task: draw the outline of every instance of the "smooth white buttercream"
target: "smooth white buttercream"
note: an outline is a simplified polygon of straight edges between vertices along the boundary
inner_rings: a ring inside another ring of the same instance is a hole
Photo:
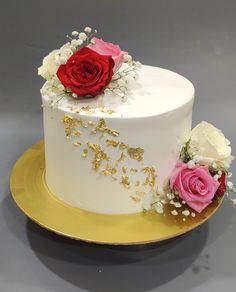
[[[72,140],[65,137],[64,126],[59,122],[65,113],[75,117],[82,116],[84,120],[97,122],[99,118],[104,117],[108,126],[120,132],[119,140],[127,143],[133,147],[141,147],[145,150],[143,165],[152,166],[156,168],[158,175],[157,181],[159,189],[162,189],[163,185],[167,180],[172,169],[178,159],[179,152],[191,129],[192,109],[194,94],[194,88],[191,82],[178,74],[164,69],[148,66],[142,66],[139,75],[139,79],[130,84],[130,93],[124,102],[119,96],[111,95],[106,95],[93,99],[77,101],[67,98],[62,99],[57,108],[44,107],[44,123],[46,166],[46,183],[55,196],[72,205],[94,212],[109,214],[133,213],[142,211],[142,201],[134,202],[131,198],[137,189],[125,189],[120,183],[98,173],[91,169],[91,161],[93,156],[90,152],[87,158],[82,158],[81,153],[85,146],[75,147]],[[82,140],[99,144],[113,157],[118,156],[117,149],[107,146],[100,135],[91,135],[87,129],[82,129]],[[81,108],[88,105],[95,109],[95,113],[89,115],[84,112],[77,114],[70,110],[69,106]],[[140,167],[140,163],[129,158],[124,164],[124,166]],[[101,112],[99,108],[103,105],[116,111],[112,114]],[[47,104],[49,98],[43,94],[43,103]],[[135,179],[142,178],[143,174],[136,174]],[[118,178],[122,176],[122,172],[117,174]]]

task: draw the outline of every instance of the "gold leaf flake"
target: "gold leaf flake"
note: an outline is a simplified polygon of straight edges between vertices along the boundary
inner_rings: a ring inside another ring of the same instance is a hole
[[[98,123],[96,127],[95,128],[92,132],[95,133],[99,132],[106,133],[110,134],[111,135],[116,137],[119,136],[119,132],[113,129],[108,128],[107,126],[104,118],[101,118]]]
[[[88,104],[87,106],[83,106],[81,109],[81,111],[82,111],[88,114],[89,115],[93,114],[95,111],[95,109],[91,108]]]
[[[142,200],[138,197],[134,196],[130,196],[133,201],[136,202],[140,202]]]
[[[79,137],[81,136],[81,132],[77,130],[77,132],[76,130],[73,134],[73,136],[78,137]]]
[[[104,169],[100,172],[106,176],[111,175],[113,175],[117,172],[116,167],[115,169],[112,165],[108,164],[107,164],[105,169]]]
[[[84,149],[82,153],[82,157],[86,158],[88,154],[88,149]]]
[[[142,169],[143,172],[147,174],[147,176],[145,182],[142,184],[146,186],[148,185],[153,188],[155,187],[156,177],[157,177],[156,172],[154,167],[149,167],[147,166]]]
[[[66,135],[66,137],[70,137],[78,122],[78,119],[72,117],[68,115],[64,115],[62,119],[61,118],[61,122],[65,125],[66,125],[65,131]]]
[[[95,155],[93,160],[92,163],[93,168],[96,170],[100,167],[102,161],[105,160],[109,161],[111,158],[103,151],[99,145],[94,143],[88,142],[87,144],[94,153]]]
[[[130,182],[128,176],[124,176],[124,174],[121,178],[121,183],[125,188],[129,189],[130,187]]]
[[[115,110],[109,109],[106,107],[104,106],[99,108],[101,112],[111,114],[115,112]]]
[[[111,139],[107,139],[106,142],[107,145],[112,145],[110,146],[117,147],[118,146],[120,142],[118,141],[113,140]]]
[[[130,158],[134,159],[138,161],[141,161],[143,159],[144,149],[140,148],[141,147],[135,148],[130,147],[127,151],[130,157]]]
[[[141,196],[143,196],[147,194],[143,191],[136,191],[136,195]]]
[[[123,142],[120,142],[119,148],[122,150],[126,149],[130,146],[129,145]]]
[[[122,169],[122,171],[125,175],[127,172],[128,167],[123,166]]]
[[[130,171],[133,172],[138,172],[138,169],[134,168],[131,168]]]

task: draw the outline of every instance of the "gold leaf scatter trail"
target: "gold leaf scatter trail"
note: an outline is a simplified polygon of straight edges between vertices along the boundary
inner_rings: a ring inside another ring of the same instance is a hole
[[[101,165],[102,161],[105,160],[109,161],[111,158],[101,149],[100,145],[94,143],[88,142],[87,144],[89,147],[94,153],[94,158],[92,162],[93,169],[97,170]]]
[[[130,157],[130,158],[134,159],[138,161],[141,161],[143,159],[144,149],[140,148],[141,147],[135,148],[130,147],[127,151]]]

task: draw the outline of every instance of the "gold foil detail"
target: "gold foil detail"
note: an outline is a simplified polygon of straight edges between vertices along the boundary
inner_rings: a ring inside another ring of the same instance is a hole
[[[130,196],[133,201],[136,202],[136,203],[141,201],[142,200],[138,197],[134,196]]]
[[[130,171],[132,172],[136,172],[137,174],[138,170],[139,169],[134,168],[131,168]]]
[[[127,151],[130,157],[130,158],[134,159],[138,161],[141,161],[143,159],[144,149],[140,148],[141,147],[135,148],[130,147]]]
[[[120,142],[118,141],[113,140],[111,139],[107,139],[106,142],[107,145],[112,145],[110,146],[117,147],[118,146]]]
[[[121,183],[125,188],[129,189],[130,187],[130,182],[128,176],[124,176],[124,174],[121,178]]]
[[[101,112],[111,114],[115,112],[115,110],[109,109],[106,107],[104,106],[99,108]]]
[[[111,135],[116,137],[120,135],[118,131],[108,128],[107,126],[104,118],[101,118],[98,123],[94,130],[91,132],[96,133],[98,132],[107,133]]]
[[[127,172],[128,167],[123,166],[122,169],[122,171],[125,175]]]
[[[108,164],[107,164],[105,169],[102,170],[101,173],[106,176],[111,175],[113,175],[117,172],[116,167],[115,169],[112,165]]]
[[[78,137],[82,136],[81,135],[81,132],[77,130],[77,131],[73,133],[73,136]]]
[[[88,142],[87,144],[90,148],[95,154],[94,158],[92,162],[93,169],[97,169],[96,170],[100,167],[102,161],[105,160],[109,161],[111,158],[103,151],[99,145],[94,143]]]
[[[72,133],[75,128],[78,121],[74,118],[69,116],[70,115],[64,115],[62,119],[61,118],[61,122],[65,125],[66,125],[65,131],[66,135],[67,138],[71,136]]]
[[[81,109],[81,111],[82,111],[88,114],[88,115],[92,115],[95,111],[95,109],[90,107],[88,104],[87,106],[83,106]]]
[[[147,194],[143,191],[136,191],[136,195],[141,196],[143,196]]]
[[[155,187],[156,177],[157,177],[156,172],[154,167],[149,167],[147,166],[142,169],[143,172],[147,174],[147,176],[145,182],[144,181],[143,185],[148,185],[153,188]]]
[[[84,149],[82,153],[82,157],[86,158],[88,154],[88,149]]]
[[[130,146],[129,145],[123,142],[120,142],[119,148],[122,150],[126,149]]]

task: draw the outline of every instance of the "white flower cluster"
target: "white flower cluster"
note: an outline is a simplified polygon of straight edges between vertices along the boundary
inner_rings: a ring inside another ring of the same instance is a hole
[[[128,84],[130,80],[136,80],[138,77],[138,71],[141,67],[141,63],[137,61],[134,61],[130,55],[126,54],[124,57],[125,61],[121,68],[115,73],[111,81],[106,88],[104,92],[106,94],[112,94],[120,96],[121,98],[125,98],[128,92],[129,87]]]
[[[194,162],[199,164],[206,165],[214,169],[220,169],[227,170],[232,162],[234,158],[231,154],[231,149],[229,140],[225,138],[224,134],[218,129],[209,123],[203,121],[195,127],[192,131],[190,135],[190,139],[188,152],[193,158]]]

